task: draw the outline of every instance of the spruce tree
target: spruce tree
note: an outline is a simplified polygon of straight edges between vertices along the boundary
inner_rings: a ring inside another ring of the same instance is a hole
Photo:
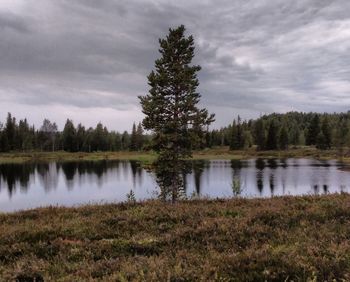
[[[128,132],[126,131],[124,131],[121,138],[121,149],[124,150],[128,150],[130,145],[130,136]]]
[[[232,124],[231,131],[231,135],[230,150],[235,150],[239,149],[239,141],[237,139],[237,127],[235,119]]]
[[[315,114],[310,123],[308,127],[306,139],[306,145],[315,145],[317,140],[317,136],[319,135],[320,131],[320,126],[319,115],[317,114]]]
[[[321,130],[317,136],[316,141],[316,148],[323,150],[326,150],[327,148],[326,141],[327,143],[326,138],[324,134]]]
[[[322,124],[321,129],[324,136],[324,147],[325,149],[329,149],[331,148],[332,140],[332,134],[330,126],[328,117],[326,116],[325,116],[322,122]]]
[[[64,129],[62,133],[63,149],[66,151],[72,152],[76,151],[76,146],[75,142],[76,132],[73,122],[71,120],[67,119]]]
[[[43,124],[40,129],[40,133],[41,132],[44,139],[46,139],[42,141],[46,144],[44,145],[49,145],[48,147],[54,151],[55,151],[55,142],[57,131],[57,127],[56,123],[51,123],[51,121],[47,119],[44,119]]]
[[[171,185],[172,200],[175,201],[178,194],[178,189],[182,188],[182,183],[180,175],[181,168],[180,167],[181,159],[191,156],[194,143],[198,139],[196,127],[206,128],[214,119],[214,115],[209,115],[207,109],[199,109],[197,106],[201,96],[197,91],[198,82],[197,73],[201,68],[197,65],[190,65],[194,56],[194,40],[192,36],[185,37],[185,27],[182,25],[174,29],[169,29],[169,33],[166,38],[159,40],[161,57],[155,61],[155,68],[148,77],[148,81],[150,88],[148,95],[139,97],[143,112],[146,116],[143,121],[144,128],[153,132],[154,136],[152,144],[153,149],[159,153],[158,163],[162,163],[162,172],[157,174],[161,188],[169,188]],[[161,177],[168,178],[162,180]]]
[[[289,140],[288,139],[288,133],[285,125],[283,125],[280,132],[279,137],[279,148],[283,150],[286,150],[288,147]]]
[[[270,123],[267,138],[266,145],[266,149],[269,150],[276,150],[277,148],[277,136],[278,138],[277,126],[274,120],[273,119]]]
[[[130,151],[136,151],[137,149],[137,136],[136,125],[134,121],[132,128],[132,130],[130,140]]]
[[[77,150],[79,151],[83,151],[84,149],[84,141],[86,137],[86,131],[84,126],[80,123],[79,123],[76,130],[76,142]]]
[[[16,123],[16,119],[13,117],[12,117],[11,113],[8,113],[8,114],[4,131],[5,135],[5,151],[12,150],[16,149],[15,148],[15,139]]]
[[[242,125],[240,116],[238,114],[237,123],[237,141],[238,149],[242,149],[244,146],[243,130],[243,126]]]
[[[255,142],[257,146],[257,150],[264,150],[265,148],[265,142],[266,144],[265,137],[265,128],[264,123],[262,118],[260,118],[256,121],[255,126]]]
[[[142,124],[140,123],[139,123],[136,130],[136,143],[137,147],[136,145],[137,150],[142,150],[144,141],[143,132]]]

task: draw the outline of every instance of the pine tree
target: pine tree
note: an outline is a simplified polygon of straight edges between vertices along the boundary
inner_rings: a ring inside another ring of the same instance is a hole
[[[308,127],[306,139],[306,145],[315,145],[317,140],[317,137],[320,132],[320,126],[319,115],[317,114],[315,114],[310,123]]]
[[[65,151],[72,152],[76,151],[76,147],[75,140],[76,131],[73,123],[71,120],[67,119],[62,135],[63,148]]]
[[[258,150],[264,150],[265,148],[265,128],[264,123],[262,119],[263,118],[259,118],[256,123],[255,126],[255,141]]]
[[[57,126],[56,123],[51,123],[50,120],[46,119],[44,119],[43,124],[40,129],[40,131],[42,134],[43,139],[42,142],[44,143],[45,147],[48,147],[48,150],[52,149],[52,151],[55,151],[55,142],[57,130]]]
[[[326,138],[323,132],[324,131],[320,131],[318,135],[317,134],[316,142],[316,146],[318,149],[325,150],[327,149],[326,140]]]
[[[207,109],[199,109],[197,106],[201,96],[196,90],[199,84],[196,73],[200,70],[200,66],[190,65],[194,55],[194,40],[192,36],[185,37],[185,28],[183,25],[175,29],[169,29],[169,33],[166,38],[159,40],[161,57],[155,61],[155,70],[150,73],[148,80],[150,87],[149,94],[139,97],[145,117],[143,121],[143,125],[146,130],[150,130],[154,132],[153,145],[153,149],[159,153],[158,163],[162,162],[163,168],[161,173],[157,175],[159,180],[162,177],[166,177],[171,181],[158,181],[167,185],[162,185],[164,189],[169,188],[164,186],[171,186],[172,200],[175,200],[182,185],[179,166],[182,158],[190,157],[192,153],[192,149],[196,139],[198,140],[198,131],[194,129],[194,125],[202,127],[208,126],[214,119],[214,115],[209,115]]]
[[[270,123],[268,131],[267,139],[266,144],[266,149],[269,150],[276,150],[277,148],[277,136],[278,138],[277,131],[277,126],[274,120],[273,119]]]
[[[92,148],[93,151],[105,151],[107,148],[107,139],[108,132],[101,122],[99,122],[96,127],[94,131],[93,137]]]
[[[230,150],[235,150],[239,149],[239,142],[237,138],[237,127],[235,119],[232,124],[231,131],[231,135]]]
[[[130,139],[130,151],[137,151],[137,136],[136,125],[134,121],[131,134]]]
[[[279,148],[283,150],[286,150],[288,147],[288,142],[289,144],[288,137],[288,133],[285,125],[283,125],[280,132],[279,137]]]
[[[124,150],[128,150],[130,145],[130,137],[127,131],[124,131],[121,138],[121,149]]]
[[[249,130],[245,130],[243,134],[243,141],[244,143],[243,148],[247,149],[248,148],[252,147],[253,143],[253,138],[251,132]]]
[[[5,127],[4,130],[5,137],[4,138],[5,147],[5,151],[12,150],[16,149],[15,148],[15,139],[16,123],[16,119],[12,117],[11,113],[8,113],[8,114]]]
[[[237,123],[237,141],[238,149],[242,149],[244,147],[244,143],[243,128],[241,121],[241,119],[239,115],[238,114]]]
[[[117,132],[115,138],[115,150],[118,151],[122,150],[122,146],[121,137],[120,133]]]
[[[331,148],[332,138],[332,134],[330,126],[328,117],[326,116],[325,116],[322,122],[322,124],[321,129],[324,136],[324,146],[322,146],[326,149],[330,149]]]
[[[84,151],[84,139],[86,138],[86,134],[85,127],[80,123],[79,123],[76,130],[76,140],[77,150],[80,151]]]
[[[243,131],[242,127],[241,120],[240,116],[238,116],[237,120],[237,124],[235,120],[234,121],[232,125],[231,132],[231,137],[230,148],[231,150],[235,150],[242,149],[244,146],[244,140]]]
[[[142,150],[144,142],[143,131],[142,125],[143,124],[139,123],[136,130],[136,138],[137,136],[136,140],[137,150]]]

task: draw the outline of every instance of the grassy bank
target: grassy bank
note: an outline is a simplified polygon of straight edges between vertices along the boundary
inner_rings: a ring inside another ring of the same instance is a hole
[[[3,281],[10,281],[16,278],[42,278],[46,281],[87,281],[92,280],[115,281],[142,281],[146,280],[161,281],[181,281],[214,280],[229,281],[317,281],[350,280],[350,194],[298,197],[287,197],[267,199],[238,199],[223,201],[191,201],[168,205],[155,201],[147,202],[134,205],[130,204],[91,206],[76,208],[46,208],[11,214],[0,215],[0,276]]]
[[[82,152],[72,153],[60,151],[56,152],[37,152],[23,153],[17,152],[0,154],[0,163],[19,163],[31,161],[64,161],[87,160],[114,160],[118,159],[131,160],[138,160],[144,162],[151,162],[156,158],[156,154],[152,152],[131,152],[127,151],[121,152],[100,152],[86,153]],[[299,158],[303,157],[321,159],[342,159],[343,161],[350,162],[350,155],[340,156],[337,150],[318,150],[312,147],[305,147],[280,151],[257,151],[253,148],[245,150],[231,151],[226,147],[218,147],[220,148],[208,149],[200,151],[195,151],[193,155],[193,159],[243,159],[255,157],[274,158]]]
[[[147,152],[127,152],[129,151],[121,152],[95,152],[91,153],[79,152],[73,153],[61,151],[55,152],[38,152],[22,153],[18,152],[8,153],[0,153],[0,163],[20,163],[34,161],[81,161],[110,160],[116,160],[120,159],[125,160],[138,160],[144,162],[152,162],[156,157],[155,153]]]

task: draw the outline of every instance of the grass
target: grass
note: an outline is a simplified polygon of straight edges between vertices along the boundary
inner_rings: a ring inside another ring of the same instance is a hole
[[[45,208],[8,214],[0,214],[0,276],[2,281],[30,281],[35,278],[39,281],[116,281],[287,281],[350,281],[350,194],[335,195],[292,197],[282,197],[267,199],[197,200],[180,202],[173,205],[152,201],[134,204],[130,203],[86,206],[74,208]]]
[[[94,153],[79,152],[73,153],[61,151],[55,152],[36,152],[22,153],[18,152],[6,153],[0,153],[0,163],[21,163],[33,161],[79,161],[110,160],[115,160],[119,159],[128,160],[138,160],[144,162],[152,162],[156,157],[155,153],[149,152],[130,152],[126,151],[120,152],[92,152]]]
[[[119,152],[100,152],[86,153],[82,152],[72,153],[61,151],[56,152],[36,152],[22,153],[18,152],[8,153],[0,153],[0,163],[20,163],[32,161],[51,161],[98,160],[104,160],[108,159],[113,160],[119,159],[128,160],[138,160],[144,163],[151,163],[158,156],[153,152],[131,152],[127,151]],[[195,151],[193,155],[193,159],[243,159],[255,157],[270,158],[299,158],[303,157],[321,159],[340,159],[346,162],[350,162],[350,155],[340,156],[337,150],[318,150],[313,147],[308,147],[292,148],[288,150],[280,151],[256,151],[254,147],[246,150],[231,151],[226,147],[219,147],[217,148],[207,149],[199,151]]]

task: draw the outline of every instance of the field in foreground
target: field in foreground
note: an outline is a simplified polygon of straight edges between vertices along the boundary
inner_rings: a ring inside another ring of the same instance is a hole
[[[87,281],[92,280],[115,281],[142,281],[146,280],[161,281],[194,281],[198,280],[245,281],[317,281],[350,280],[350,194],[295,197],[284,197],[268,199],[249,199],[184,201],[173,205],[153,201],[136,204],[95,205],[76,208],[45,208],[11,214],[0,214],[0,280],[7,281],[34,278],[47,281]]]

